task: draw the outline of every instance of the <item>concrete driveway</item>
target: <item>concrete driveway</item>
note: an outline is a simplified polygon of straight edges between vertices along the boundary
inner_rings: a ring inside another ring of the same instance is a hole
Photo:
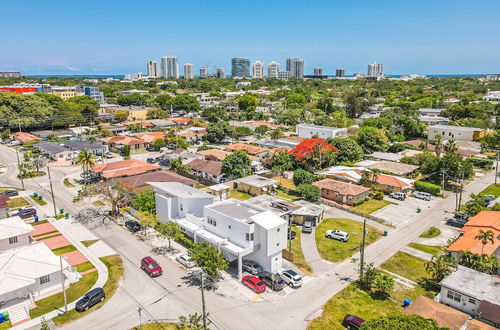
[[[412,197],[408,197],[403,201],[393,199],[386,196],[385,200],[389,201],[397,204],[390,204],[379,210],[371,214],[372,215],[383,219],[391,223],[397,227],[403,226],[421,217],[421,212],[435,207],[444,199],[437,197],[433,197],[429,202]],[[421,209],[420,213],[417,213],[417,208]]]

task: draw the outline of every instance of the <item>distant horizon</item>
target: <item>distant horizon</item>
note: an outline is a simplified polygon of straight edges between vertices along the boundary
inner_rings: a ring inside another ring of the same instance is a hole
[[[344,68],[348,74],[367,72],[367,65],[375,61],[384,64],[384,72],[393,75],[399,74],[454,75],[500,72],[500,43],[498,39],[499,0],[468,1],[464,0],[422,0],[415,2],[392,0],[368,1],[318,1],[307,3],[298,0],[272,1],[255,0],[250,4],[226,0],[213,2],[198,0],[181,2],[152,0],[145,3],[129,0],[71,2],[7,1],[2,8],[7,13],[0,22],[3,31],[13,31],[2,36],[3,49],[0,53],[0,68],[8,70],[19,70],[26,75],[97,74],[125,74],[145,71],[148,60],[160,61],[161,56],[177,56],[181,73],[185,63],[192,63],[197,74],[201,66],[224,68],[227,75],[231,70],[231,57],[243,57],[268,63],[276,59],[283,71],[287,57],[301,57],[305,59],[305,73],[312,73],[314,67],[321,67],[324,72],[333,74],[336,68]]]

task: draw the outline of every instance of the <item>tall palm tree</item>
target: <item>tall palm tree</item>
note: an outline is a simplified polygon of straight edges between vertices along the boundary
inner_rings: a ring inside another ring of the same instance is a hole
[[[95,165],[95,157],[88,149],[84,149],[78,154],[77,159],[77,165],[81,165],[82,166],[82,170],[84,174],[85,183],[87,184],[88,172],[90,168],[94,165]]]
[[[481,229],[480,228],[478,235],[475,236],[475,240],[481,240],[482,244],[481,256],[483,253],[485,245],[491,242],[491,244],[494,244],[494,239],[495,235],[494,234],[491,230],[485,231]]]
[[[435,150],[436,156],[439,158],[443,150],[443,142],[442,135],[438,134],[436,134],[434,138]]]
[[[444,255],[437,256],[433,256],[431,260],[425,264],[425,268],[428,273],[432,276],[434,281],[438,283],[445,277],[451,273],[456,266],[453,261],[453,258],[448,257]]]

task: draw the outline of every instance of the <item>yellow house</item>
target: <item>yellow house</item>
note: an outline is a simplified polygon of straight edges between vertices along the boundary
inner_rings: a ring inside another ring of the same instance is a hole
[[[129,106],[111,105],[105,104],[107,105],[101,105],[99,112],[101,113],[114,114],[118,111],[128,111],[128,116],[127,121],[143,120],[147,120],[147,112],[153,108],[141,106]]]
[[[258,175],[254,175],[236,180],[234,183],[236,189],[242,192],[244,192],[254,196],[257,196],[262,194],[269,193],[273,192],[277,186],[277,182],[271,179],[266,178]]]

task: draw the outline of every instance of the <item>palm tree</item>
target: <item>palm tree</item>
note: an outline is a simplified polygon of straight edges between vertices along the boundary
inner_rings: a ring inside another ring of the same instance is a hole
[[[458,150],[458,146],[455,141],[454,139],[449,139],[445,145],[444,143],[444,149],[446,153],[456,153]]]
[[[435,150],[436,156],[439,157],[440,157],[441,154],[443,149],[443,142],[442,135],[438,134],[436,134],[434,138]]]
[[[82,166],[82,170],[84,174],[85,183],[87,184],[88,173],[87,173],[92,166],[95,165],[95,157],[88,149],[84,149],[78,154],[77,159],[77,165],[81,165]]]
[[[425,268],[427,272],[431,275],[436,283],[438,283],[445,277],[450,274],[455,266],[453,259],[444,255],[437,256],[433,256],[431,260],[425,264]]]
[[[485,231],[481,229],[480,228],[478,235],[475,236],[475,240],[481,240],[482,244],[481,256],[482,254],[483,256],[483,251],[486,244],[488,244],[488,242],[491,242],[491,244],[494,244],[494,239],[495,235],[494,234],[491,230]]]

